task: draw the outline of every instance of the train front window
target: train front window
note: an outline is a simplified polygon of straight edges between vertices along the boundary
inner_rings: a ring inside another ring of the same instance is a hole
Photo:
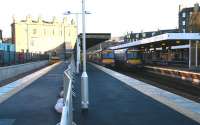
[[[102,56],[103,54],[103,58],[109,58],[107,59],[111,58],[114,58],[114,54],[112,53],[103,53]]]
[[[127,52],[127,58],[129,59],[136,58],[140,58],[140,53],[138,52]]]

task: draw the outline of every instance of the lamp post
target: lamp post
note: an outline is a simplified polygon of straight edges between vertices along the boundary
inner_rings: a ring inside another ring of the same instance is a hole
[[[86,40],[85,25],[85,0],[82,0],[82,38],[83,44],[82,42],[83,50],[83,72],[81,78],[81,93],[82,97],[81,106],[82,109],[88,109],[89,102],[88,87],[88,76],[86,70]]]
[[[88,76],[86,70],[86,40],[85,25],[85,14],[92,14],[85,11],[85,0],[82,0],[82,13],[71,13],[69,10],[66,14],[65,12],[65,15],[74,14],[79,15],[77,14],[82,14],[82,44],[83,48],[82,46],[83,50],[83,71],[81,77],[81,107],[83,110],[87,110],[88,108],[89,102],[88,87]],[[77,60],[80,60],[80,55],[78,52],[77,55],[79,55],[79,59]]]

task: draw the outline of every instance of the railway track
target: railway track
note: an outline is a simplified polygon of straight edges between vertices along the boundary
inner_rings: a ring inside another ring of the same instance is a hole
[[[200,102],[200,87],[198,86],[193,86],[191,82],[182,80],[177,78],[174,78],[157,74],[148,72],[147,69],[135,69],[129,70],[121,68],[111,68],[111,69],[126,75],[144,82],[168,91],[184,97],[192,100],[198,102]]]

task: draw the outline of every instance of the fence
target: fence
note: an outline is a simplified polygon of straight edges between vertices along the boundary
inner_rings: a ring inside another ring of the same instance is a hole
[[[75,124],[73,122],[73,108],[72,97],[73,93],[72,88],[73,85],[72,85],[75,72],[75,68],[74,61],[75,60],[71,59],[71,63],[68,67],[68,69],[64,71],[64,79],[63,83],[64,89],[64,106],[62,112],[61,120],[60,125],[71,125]]]
[[[49,57],[47,54],[29,53],[17,52],[5,51],[1,51],[0,49],[0,66],[5,66],[19,64],[30,62],[42,60],[46,60],[50,58]]]

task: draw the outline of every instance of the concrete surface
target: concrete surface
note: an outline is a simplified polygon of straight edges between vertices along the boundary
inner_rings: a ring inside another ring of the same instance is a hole
[[[60,114],[57,113],[54,109],[54,105],[55,105],[58,98],[58,95],[63,84],[63,73],[67,66],[63,63],[54,68],[54,69],[48,72],[47,74],[40,78],[35,81],[30,85],[7,100],[0,104],[0,122],[4,125],[56,125],[60,120]]]
[[[23,73],[33,70],[46,65],[48,64],[48,61],[46,60],[44,61],[40,61],[28,63],[16,65],[8,66],[4,67],[0,67],[0,82],[7,79],[11,78]]]
[[[171,77],[176,78],[178,78],[182,80],[186,80],[193,83],[190,83],[194,85],[199,85],[200,83],[200,73],[198,72],[189,71],[188,69],[182,68],[177,68],[167,67],[151,66],[146,66],[144,67],[148,70],[147,71],[151,73],[158,74]]]
[[[150,97],[160,102],[165,105],[166,105],[175,110],[192,119],[200,123],[200,104],[191,100],[185,98],[170,92],[161,89],[151,85],[135,79],[122,74],[104,67],[95,64],[91,64],[93,65],[99,69],[105,72],[115,78],[119,80],[133,88]]]
[[[117,76],[117,79],[106,73],[94,67],[95,66],[88,65],[87,70],[88,75],[89,79],[89,97],[90,102],[89,109],[90,110],[82,112],[80,108],[80,78],[75,85],[77,95],[74,102],[75,106],[75,122],[79,125],[198,125],[198,123],[185,116],[180,113],[157,101],[135,89],[129,86],[123,82],[119,80],[120,75]]]
[[[6,85],[2,87],[0,87],[0,103],[1,103],[6,100],[10,97],[12,96],[32,83],[33,82],[45,74],[49,71],[53,69],[55,67],[61,63],[61,62],[54,64],[40,70],[24,77],[13,82]]]

